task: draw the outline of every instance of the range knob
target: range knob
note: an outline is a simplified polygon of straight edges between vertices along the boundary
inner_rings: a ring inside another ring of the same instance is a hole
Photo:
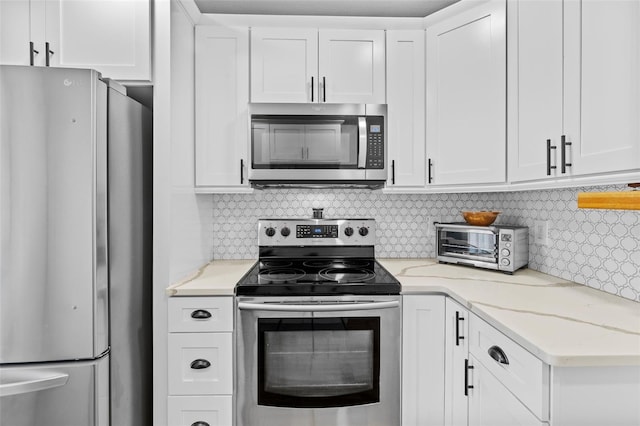
[[[286,237],[290,235],[290,229],[286,226],[282,228],[280,232],[283,237]]]
[[[266,235],[270,237],[272,237],[274,236],[276,232],[274,228],[272,227],[267,227],[265,231]]]
[[[351,227],[346,227],[344,231],[344,234],[349,237],[353,235],[354,233],[354,229]]]
[[[508,266],[510,264],[510,260],[505,258],[503,259],[502,259],[501,263],[506,266]]]
[[[359,228],[359,234],[364,237],[364,236],[368,235],[369,231],[368,228],[364,227],[360,227],[362,228]]]
[[[505,248],[506,249],[502,249],[501,254],[504,256],[509,256],[510,254],[510,250]]]

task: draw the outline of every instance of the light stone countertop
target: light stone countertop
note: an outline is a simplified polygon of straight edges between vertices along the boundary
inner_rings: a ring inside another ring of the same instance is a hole
[[[378,259],[381,264],[401,282],[403,295],[434,294],[446,294],[492,325],[549,365],[556,366],[597,366],[640,365],[640,303],[635,302],[575,283],[528,269],[519,270],[514,275],[461,266],[439,264],[435,259]],[[233,295],[235,283],[250,269],[256,260],[222,260],[210,262],[192,276],[169,287],[166,293],[171,296],[186,296]]]

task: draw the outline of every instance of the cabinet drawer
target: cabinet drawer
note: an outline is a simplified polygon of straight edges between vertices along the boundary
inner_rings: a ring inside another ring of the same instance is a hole
[[[229,394],[228,396],[170,396],[168,399],[168,426],[185,426],[202,425],[206,424],[210,426],[232,426],[232,398]]]
[[[232,394],[232,333],[174,333],[169,335],[168,342],[168,386],[170,395],[221,394]]]
[[[206,332],[233,331],[233,297],[173,297],[168,300],[169,332]]]
[[[477,316],[470,314],[469,333],[469,351],[517,398],[540,419],[544,421],[549,420],[549,366],[544,363],[522,347]],[[500,357],[500,352],[506,357],[505,364],[491,357],[490,352],[496,357]]]

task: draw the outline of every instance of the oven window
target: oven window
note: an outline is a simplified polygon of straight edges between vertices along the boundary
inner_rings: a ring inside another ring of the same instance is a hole
[[[339,318],[302,318],[258,319],[258,405],[316,408],[347,406],[379,402],[380,317],[343,317]]]
[[[490,232],[486,233],[450,230],[446,229],[439,230],[438,247],[438,255],[444,255],[477,260],[488,261],[493,263],[497,263],[496,240],[496,235]]]

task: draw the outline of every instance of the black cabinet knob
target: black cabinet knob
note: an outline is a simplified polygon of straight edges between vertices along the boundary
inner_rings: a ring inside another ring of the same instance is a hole
[[[194,319],[207,319],[212,317],[210,316],[212,316],[210,312],[206,310],[199,309],[197,310],[196,310],[191,313],[191,317]]]
[[[190,365],[191,369],[205,369],[211,366],[210,362],[204,359],[197,359],[193,361],[192,361]]]

